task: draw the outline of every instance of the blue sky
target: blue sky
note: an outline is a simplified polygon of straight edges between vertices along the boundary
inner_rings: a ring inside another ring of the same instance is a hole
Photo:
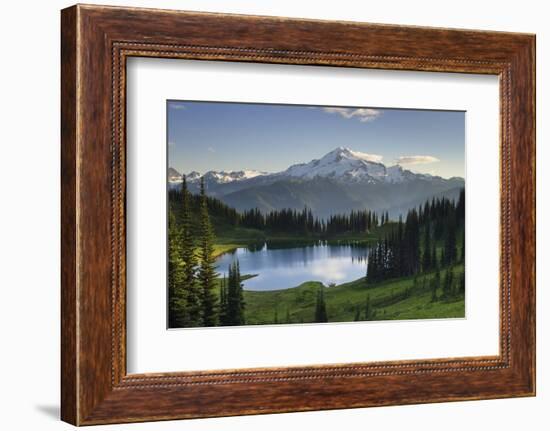
[[[370,154],[373,160],[379,160],[387,166],[398,164],[413,171],[448,177],[465,175],[465,113],[460,111],[441,111],[390,109],[361,107],[314,107],[310,106],[209,102],[167,101],[168,127],[167,133],[169,165],[182,173],[193,171],[253,169],[270,172],[280,171],[295,163],[306,162],[318,158],[339,146]]]

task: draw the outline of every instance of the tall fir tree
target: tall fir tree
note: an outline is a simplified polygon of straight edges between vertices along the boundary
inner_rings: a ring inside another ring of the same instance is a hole
[[[226,288],[227,280],[225,274],[222,279],[220,287],[219,304],[219,324],[222,326],[228,326],[227,311],[227,286]],[[231,271],[231,267],[229,267],[229,272]]]
[[[316,306],[315,309],[314,321],[318,323],[324,323],[328,322],[328,318],[325,301],[324,294],[324,288],[322,285],[317,292]]]
[[[405,274],[405,249],[403,240],[404,234],[404,225],[401,214],[399,216],[398,225],[397,229],[396,246],[396,262],[395,267],[397,276],[401,276]]]
[[[424,272],[430,271],[432,267],[431,230],[429,220],[425,224],[424,241],[423,254],[423,258],[422,267]]]
[[[216,326],[218,323],[217,300],[214,288],[217,275],[215,269],[215,259],[213,255],[213,241],[214,237],[212,228],[209,217],[207,200],[204,182],[204,177],[201,177],[200,190],[200,239],[199,256],[198,281],[200,288],[202,312],[202,322],[203,326]]]
[[[184,319],[186,307],[185,294],[183,289],[184,269],[184,263],[182,258],[181,241],[181,230],[177,227],[175,216],[171,208],[169,209],[168,230],[168,245],[169,249],[168,256],[168,306],[169,310],[168,317],[168,324],[170,328],[175,328],[184,326]]]
[[[378,281],[378,267],[377,256],[378,254],[377,249],[379,245],[375,247],[371,247],[368,254],[367,261],[367,267],[366,280],[367,284],[372,284]]]
[[[447,225],[445,238],[444,251],[444,255],[445,259],[444,261],[445,265],[452,265],[456,260],[457,253],[456,242],[456,225],[455,214],[450,214],[447,221]]]
[[[195,245],[193,239],[191,216],[191,195],[187,188],[186,178],[183,175],[182,188],[181,237],[181,252],[183,263],[183,279],[182,281],[185,299],[185,311],[182,317],[182,326],[187,327],[192,327],[201,326],[202,322],[202,317],[201,291],[196,279],[197,273],[197,261],[195,253]]]
[[[438,265],[436,268],[436,272],[434,277],[431,281],[432,299],[431,297],[432,302],[434,302],[438,300],[438,292],[440,288],[441,282],[441,276],[440,271]]]
[[[238,260],[230,264],[226,296],[226,305],[225,314],[226,324],[232,326],[245,325],[245,307],[242,282],[241,281],[240,269]]]
[[[419,225],[418,214],[415,208],[408,212],[405,224],[404,238],[405,256],[405,270],[403,275],[410,275],[415,274],[419,271],[420,265],[419,239],[420,235],[419,230]]]
[[[240,325],[245,325],[245,305],[243,287],[240,270],[240,265],[237,259],[235,263],[236,279],[237,283],[236,284],[235,295],[237,306],[237,312],[236,316]]]

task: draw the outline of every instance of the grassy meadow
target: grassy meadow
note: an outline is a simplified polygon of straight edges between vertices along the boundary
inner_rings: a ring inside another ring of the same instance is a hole
[[[429,273],[417,278],[418,287],[414,288],[414,276],[388,280],[369,286],[363,278],[351,282],[324,288],[329,322],[350,322],[356,320],[358,307],[360,315],[358,320],[396,320],[450,318],[460,318],[465,316],[464,294],[457,294],[444,299],[442,288],[437,289],[438,300],[433,301],[429,284],[435,273]],[[318,290],[323,287],[321,282],[310,281],[293,288],[267,291],[243,291],[246,304],[246,324],[289,323],[310,323],[314,315]],[[369,319],[365,319],[367,296],[369,297],[372,314]],[[457,265],[452,268],[457,273],[463,269],[463,265]],[[443,279],[445,270],[440,273]]]

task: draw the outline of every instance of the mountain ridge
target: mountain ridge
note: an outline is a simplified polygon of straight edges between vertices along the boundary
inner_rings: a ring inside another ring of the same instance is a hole
[[[380,162],[380,157],[342,147],[338,147],[319,159],[314,159],[308,162],[295,164],[282,171],[271,173],[252,170],[230,171],[209,171],[204,174],[205,186],[208,194],[217,198],[241,211],[257,207],[263,212],[285,208],[300,209],[307,205],[318,216],[325,216],[354,209],[369,209],[377,211],[387,211],[394,216],[405,213],[413,202],[419,202],[436,194],[452,198],[458,197],[457,190],[464,186],[464,179],[459,177],[444,178],[427,174],[415,173],[399,165],[387,166]],[[198,193],[201,175],[195,171],[186,176],[188,188],[193,193]],[[182,182],[181,177],[177,180],[169,179],[170,187],[176,187]]]
[[[247,180],[258,177],[277,178],[284,177],[307,178],[311,179],[317,176],[336,178],[352,181],[376,181],[401,182],[415,177],[445,179],[439,176],[412,172],[398,164],[387,166],[380,161],[380,157],[352,150],[346,147],[338,147],[318,159],[313,159],[309,162],[293,164],[284,170],[272,173],[249,169],[234,171],[219,171],[211,170],[204,173],[205,179],[221,183]],[[198,171],[193,171],[185,177],[188,183],[199,182],[201,175]],[[181,182],[181,177],[178,181],[174,178],[173,182]],[[169,169],[177,172],[174,168]],[[460,177],[451,177],[451,179]]]

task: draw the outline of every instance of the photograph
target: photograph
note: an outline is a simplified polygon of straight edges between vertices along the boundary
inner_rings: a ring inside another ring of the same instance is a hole
[[[465,318],[465,112],[453,111],[190,101],[168,100],[167,105],[167,218],[168,222],[167,255],[168,329],[181,328],[424,319]]]

